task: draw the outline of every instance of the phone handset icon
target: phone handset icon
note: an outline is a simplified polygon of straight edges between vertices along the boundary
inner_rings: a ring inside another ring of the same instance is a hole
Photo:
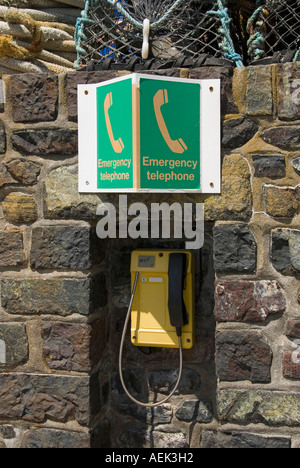
[[[112,93],[111,92],[106,95],[106,97],[104,103],[104,108],[106,125],[110,141],[115,152],[117,153],[121,153],[124,149],[124,144],[121,138],[115,140],[114,137],[110,119],[109,114],[109,110],[113,103],[112,97]]]
[[[163,137],[172,152],[180,154],[188,149],[184,141],[180,138],[177,140],[172,140],[171,138],[166,124],[161,111],[161,107],[169,102],[168,99],[168,93],[166,89],[162,90],[162,89],[155,94],[154,99],[154,108],[157,122]]]

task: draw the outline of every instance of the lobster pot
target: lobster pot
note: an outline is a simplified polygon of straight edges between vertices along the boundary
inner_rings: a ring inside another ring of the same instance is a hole
[[[96,2],[91,0],[86,2],[86,9],[77,26],[77,48],[78,54],[77,69],[91,61],[122,64],[136,63],[146,59],[162,63],[171,61],[181,65],[194,65],[205,56],[217,58],[227,57],[226,52],[234,52],[230,35],[230,21],[222,0],[117,0],[103,0]],[[144,56],[142,52],[145,41],[144,19],[149,19],[150,25],[149,35],[145,35],[149,45],[148,53]]]
[[[235,49],[240,53],[243,58],[243,61],[246,66],[248,57],[248,47],[247,43],[249,38],[249,35],[247,31],[247,25],[249,19],[257,8],[257,0],[228,0],[229,15],[232,21],[231,32],[233,38],[235,42]]]
[[[299,55],[300,39],[300,0],[264,0],[253,14],[248,23],[248,30],[250,38],[248,42],[248,52],[250,60],[255,61],[269,57],[270,63],[292,61],[297,59]]]

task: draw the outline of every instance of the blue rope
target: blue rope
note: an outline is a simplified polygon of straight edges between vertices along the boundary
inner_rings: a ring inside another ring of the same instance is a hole
[[[262,33],[258,31],[251,35],[247,43],[249,50],[249,55],[252,56],[255,61],[260,59],[264,55],[265,51],[265,39]],[[263,10],[263,7],[259,7],[253,14],[248,21],[247,26],[247,30],[249,34],[252,28],[257,27],[261,27],[263,23],[260,19],[260,16]]]
[[[223,36],[223,41],[220,45],[224,52],[225,57],[235,62],[237,67],[243,67],[243,63],[242,58],[235,50],[232,39],[230,34],[230,30],[229,26],[231,22],[231,19],[228,14],[228,8],[224,7],[222,0],[217,0],[218,7],[218,11],[208,11],[207,13],[220,19],[222,27],[218,29],[219,33]]]
[[[85,25],[88,24],[92,24],[95,22],[94,21],[88,18],[88,11],[90,7],[91,1],[92,0],[86,0],[85,4],[85,8],[81,13],[81,18],[77,18],[75,29],[74,37],[76,48],[77,54],[77,58],[75,62],[74,63],[74,67],[77,69],[81,68],[80,67],[81,57],[87,55],[87,53],[85,49],[81,47],[82,41],[83,40],[87,40],[87,38],[85,34],[84,33]]]

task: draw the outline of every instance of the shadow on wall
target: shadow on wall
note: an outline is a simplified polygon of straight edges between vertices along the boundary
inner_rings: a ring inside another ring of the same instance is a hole
[[[159,448],[163,447],[180,448],[198,445],[201,435],[201,427],[213,421],[215,409],[216,380],[214,359],[215,333],[214,304],[214,282],[212,226],[207,225],[205,231],[205,243],[201,251],[195,251],[196,271],[196,337],[195,346],[190,350],[183,350],[184,365],[182,378],[178,390],[168,403],[156,408],[145,408],[137,406],[125,395],[120,381],[118,369],[118,357],[122,331],[130,297],[130,258],[132,250],[140,248],[160,249],[184,249],[184,243],[180,241],[122,240],[109,240],[106,251],[107,255],[106,261],[109,274],[107,278],[110,320],[109,341],[99,374],[100,389],[104,418],[97,431],[99,435],[97,444],[103,447],[126,448]],[[171,392],[177,377],[179,362],[178,350],[165,348],[140,348],[132,346],[128,332],[124,350],[123,364],[124,378],[129,390],[137,400],[154,402],[162,399]],[[109,442],[108,431],[111,435]]]

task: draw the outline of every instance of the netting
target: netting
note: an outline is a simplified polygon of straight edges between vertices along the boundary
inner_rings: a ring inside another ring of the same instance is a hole
[[[249,20],[247,29],[250,37],[248,43],[248,53],[251,60],[256,61],[266,57],[270,57],[271,61],[288,61],[297,60],[299,55],[300,39],[300,0],[266,0],[261,2],[259,7],[253,14]]]
[[[185,67],[189,68],[205,65],[241,66],[251,64],[292,62],[300,60],[300,0],[0,0],[0,73],[39,72],[49,71],[58,73],[72,69],[114,69],[141,70]]]
[[[136,63],[139,59],[148,60],[155,59],[161,62],[180,61],[184,60],[195,65],[205,55],[217,58],[225,57],[241,65],[241,56],[236,52],[232,38],[231,21],[226,8],[222,0],[104,0],[98,1],[88,0],[84,11],[77,24],[75,40],[77,45],[78,58],[76,64],[77,68],[93,60],[101,62]]]
[[[248,45],[249,35],[247,26],[249,18],[251,17],[257,8],[257,0],[228,0],[229,11],[229,15],[231,19],[232,23],[232,28],[234,28],[234,34],[233,38],[235,42],[235,47],[240,53],[242,57],[244,65],[248,63]]]

